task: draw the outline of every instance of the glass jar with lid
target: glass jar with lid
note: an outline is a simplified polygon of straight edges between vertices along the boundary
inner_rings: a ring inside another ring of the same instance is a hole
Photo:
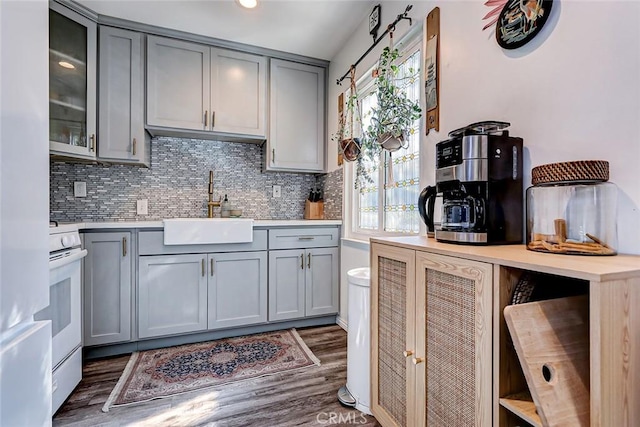
[[[615,255],[617,251],[617,188],[615,184],[608,182],[608,161],[577,161],[538,166],[532,170],[532,186],[527,189],[527,234],[526,241],[528,250],[561,254],[588,255]]]

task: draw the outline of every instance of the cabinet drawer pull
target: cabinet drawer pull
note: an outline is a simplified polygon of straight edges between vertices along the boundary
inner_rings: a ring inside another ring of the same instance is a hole
[[[122,256],[125,257],[126,257],[127,253],[127,239],[128,238],[124,237],[122,239]]]
[[[300,255],[301,261],[301,269],[304,269],[304,254],[302,254]]]
[[[211,128],[213,129],[215,126],[215,111],[212,111],[211,116]]]
[[[204,127],[207,128],[208,124],[208,110],[206,110],[204,114]]]
[[[90,144],[89,148],[91,152],[95,151],[95,138],[96,140],[95,134],[91,134],[90,139]]]
[[[205,267],[206,269],[205,264],[205,260],[204,257],[201,261],[201,273],[202,277],[205,277]]]
[[[211,258],[210,263],[210,275],[213,276],[214,274],[214,260],[215,259]]]
[[[311,266],[311,253],[308,253],[308,259],[307,266],[310,270]]]
[[[300,236],[299,235],[298,240],[313,240],[316,238],[313,236]]]
[[[135,156],[136,156],[137,150],[137,143],[136,138],[133,138],[132,145],[132,155]]]
[[[403,354],[405,358],[409,357],[413,355],[413,351],[411,350],[407,350],[403,352]]]
[[[413,360],[413,364],[416,365],[417,365],[423,362],[423,359],[422,358],[418,358],[414,357]]]

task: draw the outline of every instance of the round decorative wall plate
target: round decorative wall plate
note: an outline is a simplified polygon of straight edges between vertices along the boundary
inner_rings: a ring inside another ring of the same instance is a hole
[[[496,26],[496,39],[498,44],[505,49],[515,49],[524,45],[533,39],[539,32],[547,21],[553,5],[553,0],[508,0],[506,4],[500,13]]]

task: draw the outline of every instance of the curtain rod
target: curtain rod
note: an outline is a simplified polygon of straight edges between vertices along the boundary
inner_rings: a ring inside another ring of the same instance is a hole
[[[409,25],[412,25],[412,19],[407,16],[409,11],[412,9],[413,5],[408,5],[403,13],[399,14],[396,18],[394,22],[388,25],[384,33],[377,39],[373,43],[367,50],[350,68],[341,78],[337,79],[336,84],[341,85],[342,81],[350,74],[351,68],[356,67],[376,46],[387,34],[395,30],[396,24],[403,20],[409,20]]]

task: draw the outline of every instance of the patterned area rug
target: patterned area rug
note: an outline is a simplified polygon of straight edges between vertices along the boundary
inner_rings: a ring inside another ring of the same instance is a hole
[[[313,354],[294,329],[286,330],[179,346],[133,353],[121,377],[101,411],[108,412],[109,408],[133,404],[241,380],[245,380],[320,364],[320,362]]]

